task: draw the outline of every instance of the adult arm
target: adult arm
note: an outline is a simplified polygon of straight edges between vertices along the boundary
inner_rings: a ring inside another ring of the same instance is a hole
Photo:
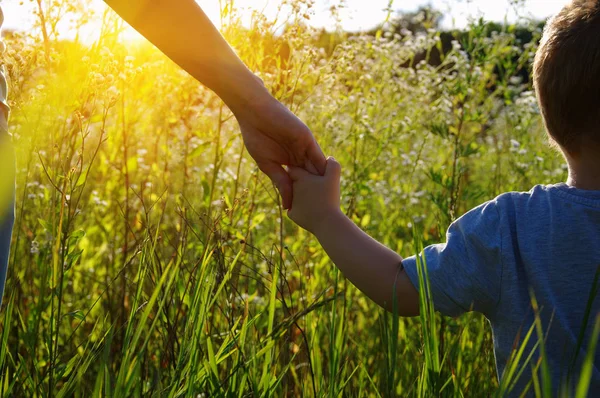
[[[282,165],[298,166],[315,173],[324,174],[326,161],[309,128],[269,93],[260,80],[244,65],[194,0],[105,0],[120,16],[176,63],[222,98],[235,115],[240,125],[246,147],[262,171],[267,174],[280,190],[285,208],[290,208],[292,199],[292,181]]]

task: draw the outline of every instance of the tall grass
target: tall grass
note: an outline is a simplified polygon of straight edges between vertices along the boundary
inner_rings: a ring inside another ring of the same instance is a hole
[[[146,44],[125,42],[119,37],[120,24],[110,11],[102,16],[102,36],[92,45],[57,40],[53,28],[60,19],[81,11],[78,2],[39,2],[38,31],[10,36],[5,60],[11,78],[12,130],[18,156],[18,212],[2,326],[0,356],[1,396],[319,396],[486,396],[510,388],[510,380],[497,384],[488,322],[480,315],[470,314],[457,319],[442,319],[423,297],[421,319],[404,319],[384,312],[353,288],[334,267],[313,237],[287,220],[272,185],[246,155],[234,117],[219,99]],[[250,28],[244,28],[232,2],[224,1],[221,30],[250,68],[256,71],[275,96],[307,122],[328,154],[333,154],[343,164],[343,208],[352,219],[379,240],[406,256],[418,252],[424,244],[442,241],[447,224],[466,210],[504,191],[529,188],[534,183],[554,183],[566,175],[560,159],[546,144],[530,85],[516,75],[531,60],[540,31],[534,25],[532,43],[518,43],[510,25],[494,33],[480,21],[435,65],[418,59],[441,48],[440,33],[434,29],[398,34],[385,27],[375,35],[348,35],[342,32],[326,36],[303,25],[308,3],[297,2],[280,13],[287,20],[268,21],[256,14]],[[585,376],[578,386],[580,397],[586,389]]]

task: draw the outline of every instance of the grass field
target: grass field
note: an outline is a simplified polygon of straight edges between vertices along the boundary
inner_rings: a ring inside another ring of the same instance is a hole
[[[469,314],[456,319],[427,315],[412,319],[397,318],[377,307],[342,277],[312,236],[287,219],[273,187],[244,151],[237,123],[221,101],[148,44],[124,42],[115,15],[104,14],[101,39],[92,44],[56,40],[53,25],[79,11],[72,3],[61,0],[38,16],[38,30],[9,36],[4,60],[10,77],[12,114],[11,127],[18,158],[17,215],[7,287],[1,317],[0,390],[4,396],[235,396],[380,397],[403,396],[492,396],[498,389],[489,324],[481,315]],[[548,146],[530,83],[519,74],[528,69],[542,30],[532,23],[532,43],[519,43],[510,25],[492,34],[490,26],[476,21],[436,66],[426,60],[441,44],[440,33],[426,17],[421,32],[394,32],[386,28],[371,35],[323,34],[302,26],[306,2],[296,2],[285,29],[256,15],[251,27],[242,27],[237,13],[227,6],[223,13],[223,33],[248,66],[259,74],[273,94],[308,123],[326,153],[335,156],[343,167],[343,210],[362,228],[405,257],[416,253],[418,245],[442,242],[449,223],[469,209],[508,190],[527,190],[537,183],[563,182],[567,173],[560,157]]]

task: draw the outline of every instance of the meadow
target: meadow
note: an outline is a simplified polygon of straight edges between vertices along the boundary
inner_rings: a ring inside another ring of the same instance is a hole
[[[122,25],[111,12],[94,17],[102,21],[100,38],[92,44],[56,37],[58,21],[68,19],[84,24],[86,2],[40,2],[36,30],[9,34],[4,60],[10,79],[12,113],[10,126],[17,152],[17,218],[1,321],[0,390],[2,396],[41,396],[296,397],[488,396],[505,394],[513,380],[497,381],[489,321],[473,313],[454,319],[432,314],[430,306],[420,318],[399,318],[377,307],[343,278],[311,235],[295,226],[286,216],[274,188],[245,152],[237,123],[223,102],[147,43],[123,40]],[[548,145],[530,81],[521,72],[528,71],[542,30],[536,22],[526,26],[532,34],[530,43],[519,42],[514,27],[475,21],[444,51],[434,15],[419,13],[413,31],[394,25],[394,17],[372,34],[325,33],[305,26],[310,2],[289,2],[284,19],[269,21],[255,13],[251,26],[243,25],[231,2],[224,1],[221,31],[247,65],[262,78],[269,90],[310,126],[326,154],[335,156],[342,165],[343,211],[366,231],[407,258],[425,245],[444,241],[447,226],[467,210],[508,190],[529,190],[534,184],[562,182],[567,176],[561,157]],[[531,388],[543,396],[543,384],[533,382]],[[440,62],[427,62],[435,51]]]

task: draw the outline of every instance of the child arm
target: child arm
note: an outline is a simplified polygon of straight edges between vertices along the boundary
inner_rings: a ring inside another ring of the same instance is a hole
[[[292,220],[315,235],[333,262],[352,283],[376,303],[389,311],[394,311],[394,300],[396,300],[396,308],[400,316],[415,316],[419,314],[419,295],[402,266],[402,258],[396,253],[378,242],[365,233],[340,211],[339,191],[340,165],[331,157],[327,163],[325,176],[314,176],[299,168],[290,168],[289,172],[294,184],[294,200],[289,215]]]
[[[378,242],[363,231],[344,215],[339,212],[315,231],[315,235],[331,259],[350,281],[375,302],[389,311],[393,311],[393,298],[396,297],[398,314],[402,316],[417,316],[419,312],[419,298],[418,294],[401,265],[402,257]]]

